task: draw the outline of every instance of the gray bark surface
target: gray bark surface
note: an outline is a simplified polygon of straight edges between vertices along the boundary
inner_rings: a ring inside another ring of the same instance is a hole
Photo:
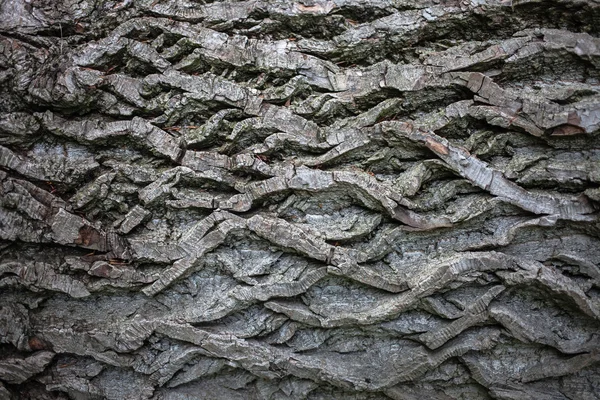
[[[206,2],[189,0],[0,0],[0,399],[227,399],[496,399],[517,400],[600,399],[600,2],[596,0],[373,0],[267,0]]]

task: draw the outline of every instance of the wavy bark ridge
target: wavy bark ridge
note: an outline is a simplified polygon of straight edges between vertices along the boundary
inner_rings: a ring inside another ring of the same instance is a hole
[[[171,0],[0,1],[0,398],[77,399],[586,399],[600,399],[600,249],[598,211],[600,203],[600,2],[593,0],[512,1],[398,0],[230,1],[202,2]]]

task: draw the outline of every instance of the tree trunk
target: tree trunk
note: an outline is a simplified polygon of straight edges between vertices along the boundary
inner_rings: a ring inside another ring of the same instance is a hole
[[[0,399],[510,399],[600,399],[600,186],[600,2],[596,0],[416,0],[267,0],[206,2],[189,0],[0,0]]]

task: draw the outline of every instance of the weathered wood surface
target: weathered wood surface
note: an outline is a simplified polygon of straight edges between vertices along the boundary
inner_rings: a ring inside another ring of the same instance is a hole
[[[0,399],[488,399],[600,399],[600,37],[600,2],[593,0],[415,0],[198,1],[186,0],[0,0]]]

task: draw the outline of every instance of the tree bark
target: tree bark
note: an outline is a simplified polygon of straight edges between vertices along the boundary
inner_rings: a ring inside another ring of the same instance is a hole
[[[537,399],[600,399],[600,186],[600,3],[596,0],[471,0],[303,0],[204,1],[183,0],[0,0],[0,399]]]

